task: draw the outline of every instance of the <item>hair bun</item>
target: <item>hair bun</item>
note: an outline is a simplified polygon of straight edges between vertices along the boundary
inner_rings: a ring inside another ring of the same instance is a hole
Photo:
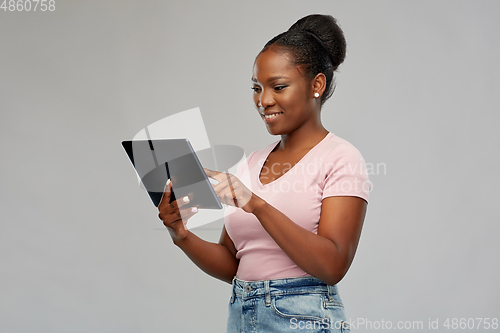
[[[346,41],[343,32],[336,22],[336,19],[329,15],[313,14],[302,18],[291,26],[288,31],[293,32],[298,32],[302,30],[311,33],[321,40],[331,55],[332,64],[335,70],[344,61],[346,54]]]
[[[313,14],[305,17],[299,20],[286,31],[276,36],[266,43],[261,52],[265,52],[270,47],[284,51],[289,52],[294,56],[291,60],[296,66],[300,66],[305,76],[308,80],[312,80],[317,74],[321,73],[325,75],[326,81],[325,91],[321,97],[321,105],[332,96],[335,89],[335,82],[334,73],[340,64],[344,61],[346,53],[346,42],[343,32],[332,16],[328,15]]]

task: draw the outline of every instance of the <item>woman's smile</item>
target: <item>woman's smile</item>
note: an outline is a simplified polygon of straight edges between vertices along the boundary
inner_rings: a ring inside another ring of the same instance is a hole
[[[269,123],[274,123],[279,116],[283,114],[283,112],[278,113],[262,114],[261,114],[264,119],[266,123],[271,124]]]

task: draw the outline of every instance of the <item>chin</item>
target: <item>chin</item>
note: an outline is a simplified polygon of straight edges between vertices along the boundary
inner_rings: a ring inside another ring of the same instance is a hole
[[[269,134],[274,135],[279,135],[282,133],[278,131],[278,130],[270,128],[271,127],[266,126],[266,128]]]
[[[268,127],[267,129],[269,133],[269,134],[274,135],[282,135],[290,133],[282,130],[275,129],[272,129]]]

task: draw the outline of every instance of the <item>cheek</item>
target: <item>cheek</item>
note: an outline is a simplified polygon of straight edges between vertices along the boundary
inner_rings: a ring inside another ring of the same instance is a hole
[[[259,101],[259,94],[255,93],[252,93],[252,96],[255,106],[258,107]]]
[[[300,91],[294,90],[289,90],[286,95],[283,95],[281,99],[282,106],[288,108],[288,109],[292,108],[301,108],[301,106],[304,102],[302,96],[303,95]]]

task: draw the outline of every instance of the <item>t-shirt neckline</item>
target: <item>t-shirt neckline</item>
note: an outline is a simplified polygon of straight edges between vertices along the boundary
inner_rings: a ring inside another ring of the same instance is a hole
[[[265,187],[271,185],[284,177],[291,171],[299,164],[303,162],[311,153],[314,150],[320,145],[329,137],[333,134],[329,131],[324,138],[314,146],[295,164],[285,173],[283,174],[278,178],[266,184],[262,184],[260,180],[260,175],[262,171],[263,167],[269,156],[271,152],[275,149],[278,144],[280,144],[281,140],[279,140],[273,145],[271,145],[271,149],[267,152],[266,153],[265,158],[260,166],[258,170],[257,177],[257,182],[261,187]]]

